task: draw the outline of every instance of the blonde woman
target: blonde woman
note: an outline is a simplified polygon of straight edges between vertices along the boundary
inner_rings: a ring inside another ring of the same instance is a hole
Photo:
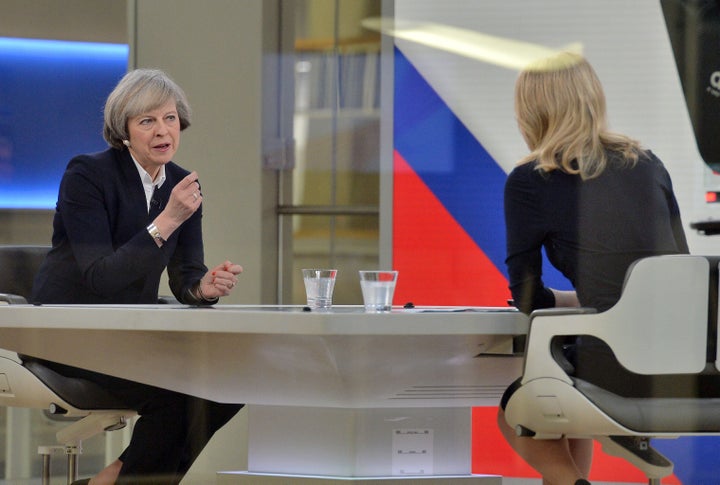
[[[511,294],[518,308],[526,313],[539,308],[570,306],[592,307],[601,312],[613,306],[619,297],[627,268],[636,259],[657,254],[688,253],[688,248],[670,178],[661,161],[652,153],[627,136],[609,131],[607,127],[605,98],[601,84],[591,65],[579,54],[563,53],[555,57],[538,62],[520,73],[515,89],[515,110],[520,131],[530,151],[507,177],[504,199],[507,234],[507,264]],[[501,403],[497,424],[514,450],[542,475],[544,485],[586,484],[592,461],[592,441],[563,439],[542,441],[517,436],[505,421],[503,409],[514,389],[515,384],[506,391]],[[617,379],[623,370],[604,343],[594,338],[578,337],[566,341],[565,356],[574,367],[574,374],[620,394],[639,395],[649,390],[630,375]],[[550,262],[572,283],[574,291],[560,291],[544,286],[541,253],[544,248]]]

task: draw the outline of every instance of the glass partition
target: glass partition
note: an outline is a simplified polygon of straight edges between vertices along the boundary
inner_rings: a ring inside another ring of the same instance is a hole
[[[294,0],[295,109],[293,127],[296,150],[290,195],[279,203],[280,217],[292,219],[292,304],[304,303],[304,291],[299,271],[305,267],[334,267],[341,273],[334,295],[334,302],[341,304],[358,304],[361,300],[357,269],[373,269],[378,266],[380,125],[380,36],[362,28],[362,19],[379,15],[381,2],[377,0]]]

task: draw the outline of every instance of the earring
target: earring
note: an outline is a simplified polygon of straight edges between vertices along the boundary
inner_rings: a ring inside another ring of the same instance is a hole
[[[123,140],[122,142],[126,147],[130,147],[130,143],[129,140]]]

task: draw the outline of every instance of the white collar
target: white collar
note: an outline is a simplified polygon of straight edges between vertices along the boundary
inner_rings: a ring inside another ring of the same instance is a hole
[[[161,187],[166,179],[165,166],[161,165],[156,181],[153,181],[152,177],[148,173],[137,161],[130,153],[132,159],[139,173],[143,186],[146,198],[147,207],[149,212],[150,207],[150,203],[155,187]]]

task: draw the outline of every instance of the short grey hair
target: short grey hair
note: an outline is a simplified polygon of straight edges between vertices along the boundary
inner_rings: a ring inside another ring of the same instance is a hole
[[[107,98],[104,109],[104,116],[103,137],[113,148],[124,149],[123,140],[129,140],[128,127],[128,119],[156,109],[164,104],[170,99],[174,99],[180,123],[180,129],[183,130],[191,125],[191,110],[184,92],[170,77],[161,70],[153,69],[136,69],[127,73],[119,82]]]

